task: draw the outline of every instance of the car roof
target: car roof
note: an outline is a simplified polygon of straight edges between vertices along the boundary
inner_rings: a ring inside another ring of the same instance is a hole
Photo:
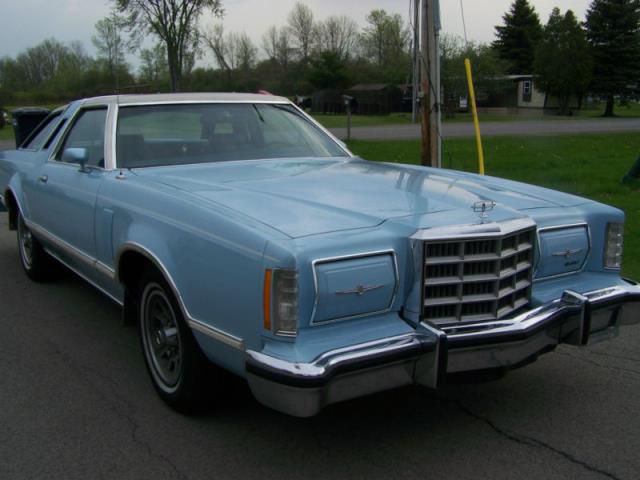
[[[84,106],[91,105],[102,105],[107,104],[130,105],[168,103],[206,103],[210,102],[231,103],[291,103],[287,98],[271,95],[243,93],[173,93],[169,94],[146,94],[114,95],[88,98],[81,101]]]

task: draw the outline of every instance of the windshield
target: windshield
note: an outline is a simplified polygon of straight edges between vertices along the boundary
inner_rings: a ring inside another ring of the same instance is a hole
[[[212,103],[208,104],[179,104],[120,107],[117,128],[116,145],[117,167],[132,168],[241,160],[302,157],[326,157],[347,156],[346,152],[333,140],[310,122],[292,106],[284,104],[252,103],[235,104],[229,103]]]

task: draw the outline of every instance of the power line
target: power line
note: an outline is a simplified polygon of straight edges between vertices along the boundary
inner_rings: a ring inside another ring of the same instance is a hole
[[[466,25],[464,9],[463,0],[460,0],[460,6],[462,21],[465,43],[468,47],[468,42]]]

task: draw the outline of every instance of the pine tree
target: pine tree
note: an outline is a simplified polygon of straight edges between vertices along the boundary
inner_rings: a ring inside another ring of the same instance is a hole
[[[568,114],[571,97],[583,97],[592,79],[593,60],[585,34],[573,12],[569,10],[563,16],[558,8],[554,8],[547,24],[544,29],[543,36],[536,50],[534,69],[537,78],[537,82],[543,91],[558,98],[560,114]]]
[[[586,25],[588,40],[592,48],[594,59],[594,80],[592,86],[594,93],[606,95],[607,103],[604,116],[614,116],[614,95],[624,93],[628,86],[640,81],[640,0],[593,0],[587,12]]]
[[[516,74],[527,74],[533,71],[535,48],[542,35],[543,29],[538,16],[534,9],[527,0],[515,0],[510,9],[503,17],[504,25],[495,27],[497,40],[492,44],[501,58],[509,63],[509,73]]]

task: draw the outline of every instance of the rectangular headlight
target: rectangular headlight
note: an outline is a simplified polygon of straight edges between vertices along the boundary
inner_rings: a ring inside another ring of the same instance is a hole
[[[623,246],[624,228],[624,224],[620,223],[609,223],[607,227],[605,247],[604,258],[604,267],[610,269],[620,269],[622,262]]]
[[[279,269],[273,270],[272,287],[272,301],[271,306],[272,326],[275,334],[285,336],[295,336],[297,332],[298,289],[298,279],[296,271]]]

